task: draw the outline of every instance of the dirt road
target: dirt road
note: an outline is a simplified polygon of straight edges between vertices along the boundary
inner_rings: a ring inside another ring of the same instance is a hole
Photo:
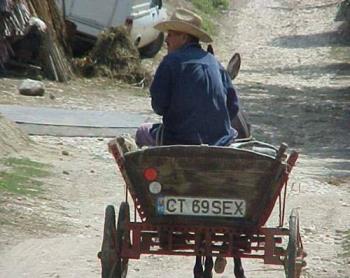
[[[336,9],[335,1],[325,0],[288,0],[246,1],[233,1],[231,10],[223,15],[220,21],[220,31],[215,44],[215,53],[225,64],[234,51],[242,54],[242,69],[236,81],[242,104],[248,115],[256,138],[278,145],[283,141],[301,153],[301,158],[291,178],[287,211],[298,207],[301,218],[301,230],[305,248],[308,254],[306,268],[302,277],[329,278],[350,278],[350,147],[348,138],[350,113],[349,81],[350,69],[349,45],[343,42],[343,37],[336,31],[337,26],[333,21]],[[96,256],[101,244],[104,208],[108,203],[118,207],[124,196],[123,181],[106,149],[107,139],[32,137],[34,141],[48,145],[51,149],[36,148],[22,154],[38,161],[51,165],[52,176],[44,178],[44,193],[33,197],[27,196],[14,197],[8,193],[1,196],[0,225],[0,277],[98,277],[101,269]],[[151,115],[149,100],[142,91],[133,92],[129,89],[95,81],[75,81],[67,86],[58,84],[47,83],[48,94],[43,98],[29,98],[18,96],[15,87],[19,80],[4,80],[0,85],[3,95],[0,103],[47,105],[57,107],[133,111]],[[141,260],[129,262],[129,278],[165,277],[169,278],[192,277],[193,258],[144,256]],[[246,270],[247,277],[272,278],[285,277],[282,268],[267,266],[258,261],[244,260],[243,264]],[[225,273],[214,277],[233,277],[232,263],[230,261]],[[275,213],[267,224],[272,226],[277,222]]]

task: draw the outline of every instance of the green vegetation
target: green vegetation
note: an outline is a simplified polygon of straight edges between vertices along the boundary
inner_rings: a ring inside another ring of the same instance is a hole
[[[229,0],[192,0],[192,3],[203,20],[203,27],[208,33],[212,35],[216,32],[216,28],[214,24],[211,19],[211,17],[216,16],[220,10],[224,10],[228,9],[229,5]]]
[[[342,255],[347,258],[350,258],[350,230],[348,230],[344,233],[344,237],[342,245],[343,247],[344,253]]]
[[[33,161],[29,159],[25,158],[8,158],[0,162],[7,167],[6,171],[0,171],[0,190],[5,190],[13,193],[34,195],[33,194],[41,193],[43,182],[39,179],[47,176],[51,173],[47,170],[49,166],[45,164]]]
[[[350,229],[348,229],[346,230],[336,231],[337,235],[337,238],[340,242],[342,249],[338,254],[338,258],[339,257],[343,259],[349,260],[350,256]]]
[[[202,17],[203,21],[202,25],[204,30],[208,32],[211,35],[215,34],[216,30],[217,31],[216,27],[209,16],[201,12],[199,12],[199,15]]]
[[[229,1],[227,0],[192,0],[193,5],[199,10],[209,15],[216,15],[219,10],[224,10],[228,9],[229,3]]]
[[[350,22],[350,0],[345,0],[338,4],[338,7],[336,15],[336,21],[346,21]]]
[[[338,186],[342,186],[346,185],[349,179],[350,178],[345,177],[329,176],[326,180],[327,183],[331,185]]]

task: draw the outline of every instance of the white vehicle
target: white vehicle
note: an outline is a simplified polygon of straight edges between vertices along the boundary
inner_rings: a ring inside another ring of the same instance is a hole
[[[91,38],[96,38],[100,32],[110,27],[125,25],[129,28],[132,41],[138,48],[142,56],[147,57],[153,57],[160,49],[163,44],[164,38],[164,34],[153,28],[155,24],[166,19],[167,17],[166,9],[162,6],[162,0],[98,0],[56,0],[57,5],[62,9],[65,19],[75,24],[77,32],[82,35],[86,35]]]

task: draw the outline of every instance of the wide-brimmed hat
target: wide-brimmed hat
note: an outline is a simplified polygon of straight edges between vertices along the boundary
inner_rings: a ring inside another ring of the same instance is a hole
[[[175,31],[183,32],[191,35],[199,39],[200,41],[208,43],[212,42],[212,38],[202,29],[202,18],[198,15],[190,11],[185,9],[180,8],[175,10],[170,19],[159,23],[153,27],[160,31],[165,32],[170,30]]]

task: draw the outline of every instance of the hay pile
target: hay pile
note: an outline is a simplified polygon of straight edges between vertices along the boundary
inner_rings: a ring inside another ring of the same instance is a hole
[[[115,28],[110,28],[100,34],[94,47],[91,51],[88,56],[80,59],[75,59],[75,65],[78,72],[85,77],[94,77],[98,76],[107,77],[120,80],[130,84],[143,83],[148,80],[150,75],[142,68],[141,61],[138,50],[131,42],[129,34],[125,28],[126,27],[113,27]]]

